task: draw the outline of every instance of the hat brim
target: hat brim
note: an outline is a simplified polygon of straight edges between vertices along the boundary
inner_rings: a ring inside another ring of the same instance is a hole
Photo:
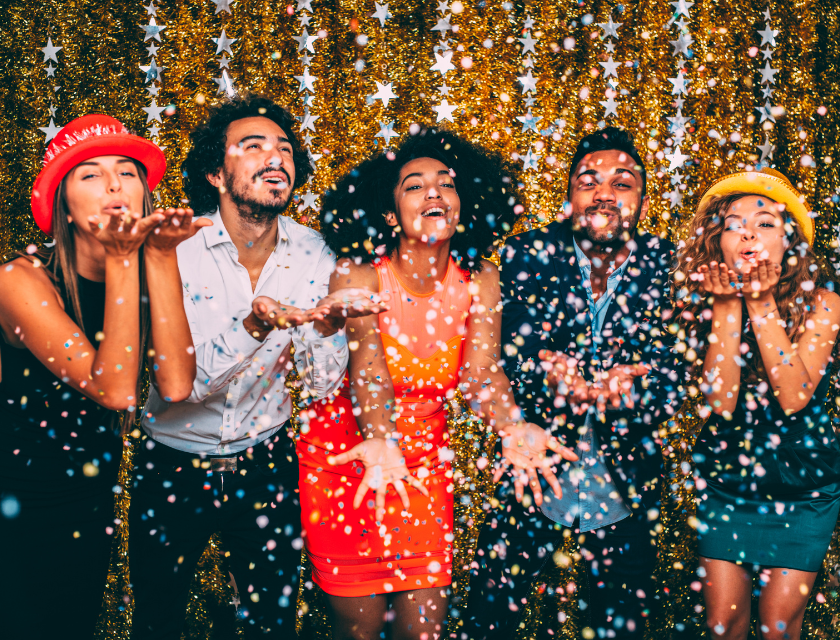
[[[698,208],[703,208],[712,196],[724,196],[736,193],[748,193],[766,197],[778,203],[784,204],[788,212],[798,223],[809,244],[813,245],[814,231],[814,224],[809,214],[809,209],[803,198],[781,179],[772,175],[755,172],[743,172],[727,176],[714,183],[702,197]]]
[[[131,134],[114,134],[106,136],[93,136],[77,143],[52,159],[42,170],[37,177],[33,186],[31,201],[33,215],[36,223],[43,232],[51,236],[54,199],[57,188],[63,178],[75,167],[81,163],[96,157],[112,155],[128,157],[139,162],[145,167],[149,189],[154,190],[166,172],[166,159],[160,148],[152,142]]]

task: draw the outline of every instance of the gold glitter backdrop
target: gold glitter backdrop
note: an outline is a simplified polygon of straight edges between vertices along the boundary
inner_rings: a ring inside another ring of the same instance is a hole
[[[836,0],[640,1],[625,4],[603,1],[397,0],[377,4],[372,0],[154,0],[4,0],[0,15],[0,247],[4,256],[43,240],[31,220],[28,197],[49,135],[72,118],[91,112],[107,112],[164,147],[170,169],[157,194],[161,204],[177,206],[183,196],[178,168],[188,148],[188,133],[227,90],[246,90],[271,96],[297,114],[316,168],[314,180],[302,190],[294,214],[307,223],[315,216],[319,193],[356,162],[406,135],[412,122],[436,122],[503,154],[519,169],[525,226],[549,222],[563,206],[568,163],[579,137],[606,124],[627,127],[646,156],[652,207],[645,226],[676,241],[706,186],[717,177],[748,166],[772,166],[788,174],[806,194],[817,215],[817,247],[831,269],[836,255],[839,186],[837,140],[840,117],[840,4]],[[697,591],[690,447],[700,422],[687,406],[678,421],[662,426],[666,469],[660,537],[659,600],[650,617],[650,638],[691,637],[702,633],[702,598]],[[471,463],[479,448],[489,446],[480,424],[464,415],[452,417],[460,471],[455,595],[465,597],[465,575],[487,481]],[[566,616],[563,637],[593,637],[576,623],[576,550],[571,539],[558,554],[548,589],[532,595],[523,637],[533,634],[544,616]],[[223,541],[213,540],[199,567],[189,613],[189,638],[202,638],[229,625],[220,613],[230,598],[224,570]],[[837,583],[830,576],[840,562],[836,535],[806,612],[804,637],[837,638],[840,612]],[[100,637],[126,638],[130,608],[124,527],[119,534]],[[304,589],[299,600],[303,636],[328,637],[324,604],[314,589]],[[126,515],[128,495],[117,496],[120,516]]]

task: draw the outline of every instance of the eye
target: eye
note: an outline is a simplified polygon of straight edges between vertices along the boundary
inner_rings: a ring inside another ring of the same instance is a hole
[[[81,179],[84,180],[88,180],[89,178],[93,178],[97,177],[97,174],[93,173],[87,173],[83,175]]]
[[[261,149],[262,145],[256,142],[248,143],[245,147],[246,150],[257,149]]]
[[[454,189],[455,189],[455,187],[454,183],[450,183],[442,182],[440,186],[449,188]]]
[[[293,152],[292,148],[289,146],[285,146],[281,148],[281,152],[286,153],[291,155]]]
[[[420,189],[420,185],[410,185],[405,188],[406,191],[410,191]]]
[[[615,184],[616,187],[625,188],[630,188],[630,185],[626,183],[620,182]]]
[[[740,229],[740,227],[739,223],[735,222],[730,222],[725,226],[725,230],[730,231],[734,231]]]
[[[135,171],[130,169],[124,169],[124,170],[120,172],[120,175],[130,176],[131,177],[135,177],[136,175]]]
[[[776,225],[772,223],[767,222],[763,222],[759,224],[759,227],[768,228],[775,228]]]

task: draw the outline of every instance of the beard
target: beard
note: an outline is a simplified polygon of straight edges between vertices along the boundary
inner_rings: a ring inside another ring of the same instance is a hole
[[[265,225],[270,223],[285,211],[291,202],[292,183],[284,169],[279,169],[285,174],[286,180],[290,187],[290,191],[286,194],[280,189],[271,188],[268,194],[260,198],[249,192],[249,187],[262,175],[271,171],[275,172],[279,170],[277,169],[265,168],[254,174],[249,185],[225,172],[225,188],[236,207],[239,215],[243,220],[256,225]]]
[[[641,215],[641,200],[635,209],[625,214],[618,207],[607,205],[595,205],[586,207],[583,213],[573,212],[572,217],[573,230],[576,236],[588,239],[593,245],[614,246],[623,245],[633,237]],[[602,227],[593,227],[592,220],[595,215],[602,215],[608,217],[608,223]],[[585,220],[585,224],[580,223]]]

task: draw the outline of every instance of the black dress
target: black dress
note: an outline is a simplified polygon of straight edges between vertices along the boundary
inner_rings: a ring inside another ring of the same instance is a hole
[[[787,416],[771,392],[766,392],[767,384],[749,388],[742,384],[736,409],[730,420],[714,414],[703,429],[694,450],[699,475],[706,485],[698,481],[699,554],[704,557],[767,567],[781,567],[811,572],[818,571],[826,554],[840,512],[840,450],[826,405],[831,375],[824,375],[806,408]]]
[[[34,639],[68,637],[92,638],[106,583],[114,523],[114,493],[122,450],[117,414],[101,407],[53,375],[29,350],[16,348],[0,337],[0,364],[2,371],[0,394],[0,546],[3,595],[0,599],[0,637]],[[101,331],[104,319],[105,285],[79,278],[82,314],[88,339],[98,348],[97,333]],[[76,348],[68,340],[67,350]]]

